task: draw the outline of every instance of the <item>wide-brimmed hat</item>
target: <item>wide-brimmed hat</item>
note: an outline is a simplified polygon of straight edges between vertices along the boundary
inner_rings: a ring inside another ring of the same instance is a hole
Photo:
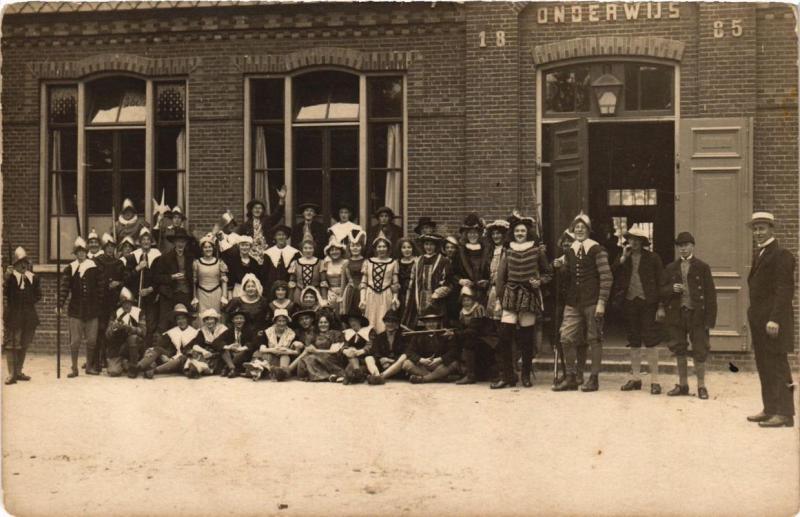
[[[264,201],[260,199],[256,198],[254,198],[249,201],[246,206],[246,211],[249,216],[250,214],[251,216],[253,207],[257,204],[261,205],[263,210],[266,211],[266,205]]]
[[[358,319],[360,322],[362,326],[368,326],[369,324],[369,320],[363,315],[358,313],[352,312],[349,313],[345,315],[345,319],[348,321],[351,319]]]
[[[643,230],[639,228],[632,228],[625,232],[623,236],[627,239],[636,238],[641,240],[644,246],[648,246],[650,243],[649,235]]]
[[[310,316],[316,320],[317,315],[315,311],[310,309],[300,309],[292,314],[292,319],[295,321],[299,321],[299,318],[306,316]]]
[[[432,242],[440,246],[444,240],[443,236],[433,233],[430,234],[425,234],[421,235],[418,239],[421,243],[428,242]]]
[[[28,261],[27,253],[26,253],[25,249],[21,247],[17,247],[14,251],[14,259],[13,263],[14,265],[22,261]]]
[[[496,230],[505,233],[509,230],[510,226],[508,220],[498,219],[486,225],[485,230],[489,233]]]
[[[757,211],[752,214],[750,221],[748,221],[747,226],[751,227],[757,223],[765,223],[771,226],[775,226],[775,218],[773,214],[769,212],[763,211]]]
[[[184,304],[179,303],[174,306],[172,313],[172,319],[174,320],[180,315],[185,315],[188,319],[191,315],[191,313]]]
[[[343,252],[347,250],[346,246],[332,235],[328,243],[324,248],[323,253],[327,256],[330,250],[334,248],[339,248]]]
[[[421,230],[423,226],[431,226],[435,230],[437,226],[437,223],[427,216],[424,216],[419,218],[418,222],[414,229],[414,231],[417,235],[421,235]]]
[[[248,243],[252,244],[254,241],[253,237],[249,235],[239,235],[236,239],[236,245],[238,245],[244,243]]]
[[[244,317],[246,322],[250,322],[250,314],[244,311],[241,305],[238,305],[227,314],[231,322],[235,316],[240,315]]]
[[[465,217],[460,229],[461,234],[470,230],[475,230],[482,231],[484,227],[483,221],[474,213],[470,213]]]
[[[451,235],[448,235],[444,240],[444,244],[448,243],[458,248],[460,245],[460,243],[456,237]]]
[[[374,211],[374,217],[377,219],[380,215],[385,213],[389,216],[390,220],[395,218],[396,217],[393,211],[390,207],[386,206],[383,206]]]
[[[437,308],[432,305],[424,310],[422,314],[418,318],[418,320],[431,320],[435,319],[438,320],[442,318],[443,316],[442,312]]]
[[[298,205],[297,208],[298,213],[302,213],[306,209],[310,208],[314,210],[317,215],[321,212],[321,206],[316,203],[310,202],[306,202]]]
[[[282,224],[276,226],[272,228],[272,234],[273,236],[277,234],[279,232],[284,232],[287,237],[291,236],[292,231],[290,227],[286,225]]]
[[[401,320],[400,314],[396,310],[392,309],[391,309],[386,312],[382,318],[383,322],[390,322],[388,321],[400,322]]]
[[[175,228],[174,233],[170,234],[166,236],[167,240],[171,242],[174,242],[181,239],[188,241],[192,238],[185,229],[181,227],[177,227],[179,228]]]
[[[474,299],[476,298],[476,293],[472,287],[466,285],[461,288],[459,295],[459,299],[460,298],[467,296]]]
[[[223,227],[227,226],[231,224],[236,224],[236,221],[234,216],[230,210],[227,210],[221,214],[220,218]]]
[[[536,223],[535,218],[527,216],[521,215],[523,214],[515,209],[509,217],[508,216],[509,229],[512,230],[517,226],[521,224],[527,227],[529,231],[534,230]]]
[[[219,321],[221,317],[219,313],[216,309],[212,308],[211,308],[204,310],[200,315],[200,319],[203,321],[209,318],[213,318]]]
[[[272,317],[272,321],[274,322],[278,317],[282,317],[286,318],[288,322],[292,322],[292,319],[287,310],[279,308],[275,310]]]
[[[684,232],[679,233],[675,240],[675,244],[678,245],[682,244],[689,243],[695,244],[695,240],[693,236],[690,232]]]

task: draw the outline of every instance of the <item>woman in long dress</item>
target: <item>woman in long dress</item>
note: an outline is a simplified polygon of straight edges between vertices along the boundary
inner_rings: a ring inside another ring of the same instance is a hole
[[[413,239],[403,238],[398,241],[398,273],[399,289],[398,294],[399,306],[397,310],[401,317],[401,323],[407,327],[412,328],[413,303],[412,288],[413,280],[417,262],[416,249]]]
[[[228,286],[227,267],[224,262],[215,256],[215,247],[212,235],[207,235],[200,242],[202,256],[193,262],[193,269],[195,282],[194,287],[194,297],[192,305],[198,315],[211,308],[219,313],[228,302],[227,297]],[[196,324],[199,328],[202,324],[202,320],[198,317]]]
[[[298,378],[309,381],[336,381],[344,378],[344,368],[346,361],[340,351],[344,342],[343,332],[332,328],[335,319],[331,311],[323,310],[319,315],[317,322],[317,332],[313,344],[307,345],[297,365],[297,372]]]
[[[363,267],[365,259],[362,254],[365,244],[366,234],[362,231],[348,238],[350,255],[348,259],[347,269],[350,280],[345,288],[344,295],[344,314],[357,313],[362,313],[359,307],[360,301],[360,290],[362,281]]]
[[[399,304],[397,294],[399,290],[398,269],[397,262],[392,259],[390,255],[391,243],[386,237],[380,236],[371,244],[376,256],[368,259],[364,263],[359,307],[377,333],[383,332],[385,328],[383,317],[390,309],[395,308]]]
[[[321,275],[321,287],[326,291],[328,305],[338,319],[340,317],[347,313],[344,303],[344,289],[350,282],[350,278],[348,264],[348,260],[344,258],[345,246],[333,237],[324,250],[326,256],[323,261]],[[337,322],[332,324],[337,327]]]
[[[321,272],[323,261],[314,255],[315,245],[313,240],[304,240],[300,246],[302,255],[289,265],[289,286],[293,293],[292,298],[295,303],[299,305],[301,294],[306,287],[311,286],[319,289],[324,298],[325,294],[325,288],[321,288]]]

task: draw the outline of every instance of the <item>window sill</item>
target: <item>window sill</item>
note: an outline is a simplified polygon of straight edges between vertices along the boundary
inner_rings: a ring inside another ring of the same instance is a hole
[[[57,264],[33,264],[33,273],[50,273],[54,274],[57,273]],[[62,272],[66,266],[69,262],[65,262],[67,263],[62,263]]]

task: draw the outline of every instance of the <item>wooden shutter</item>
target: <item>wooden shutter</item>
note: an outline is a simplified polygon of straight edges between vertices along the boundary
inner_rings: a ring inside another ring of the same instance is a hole
[[[742,351],[748,348],[746,311],[748,302],[747,281],[752,246],[750,234],[744,226],[752,210],[752,143],[751,119],[745,118],[727,119],[680,119],[679,165],[676,182],[676,232],[689,231],[695,236],[696,243],[695,254],[710,265],[717,291],[718,314],[716,326],[711,332],[711,351]]]
[[[585,118],[578,118],[557,123],[552,125],[551,150],[551,168],[553,181],[550,196],[553,216],[549,225],[549,234],[557,239],[581,210],[588,214],[588,133],[587,122]]]

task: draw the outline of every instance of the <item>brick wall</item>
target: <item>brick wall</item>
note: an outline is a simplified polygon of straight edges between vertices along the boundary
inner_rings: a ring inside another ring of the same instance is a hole
[[[449,3],[281,5],[223,9],[213,8],[9,16],[3,18],[3,237],[38,258],[39,79],[36,74],[45,65],[91,59],[99,54],[127,54],[149,59],[185,59],[189,91],[190,147],[189,209],[194,227],[209,228],[221,211],[229,207],[240,217],[243,192],[243,85],[248,59],[332,47],[361,52],[412,53],[407,69],[408,99],[409,210],[405,221],[410,229],[422,214],[439,219],[444,233],[455,233],[465,213],[475,210],[488,219],[504,216],[514,205],[529,213],[534,210],[536,115],[535,69],[532,54],[533,46],[575,38],[605,36],[653,36],[682,42],[681,79],[681,117],[754,116],[754,206],[774,211],[779,219],[778,238],[794,252],[798,252],[797,101],[797,42],[791,8],[777,4],[680,4],[680,19],[669,19],[663,3],[662,19],[647,18],[647,4],[641,4],[637,20],[626,20],[622,4],[618,3],[618,22],[589,22],[589,4]],[[53,344],[52,275],[43,275],[46,298],[40,310],[43,321],[36,344]],[[539,7],[568,6],[566,23],[538,23]],[[742,19],[742,37],[713,38],[713,22],[722,19],[729,34],[731,19]],[[569,18],[573,6],[579,7],[583,22],[573,23]],[[505,46],[497,46],[497,31],[504,33]],[[486,47],[480,47],[479,32],[485,31]],[[718,355],[720,365],[729,357]]]

